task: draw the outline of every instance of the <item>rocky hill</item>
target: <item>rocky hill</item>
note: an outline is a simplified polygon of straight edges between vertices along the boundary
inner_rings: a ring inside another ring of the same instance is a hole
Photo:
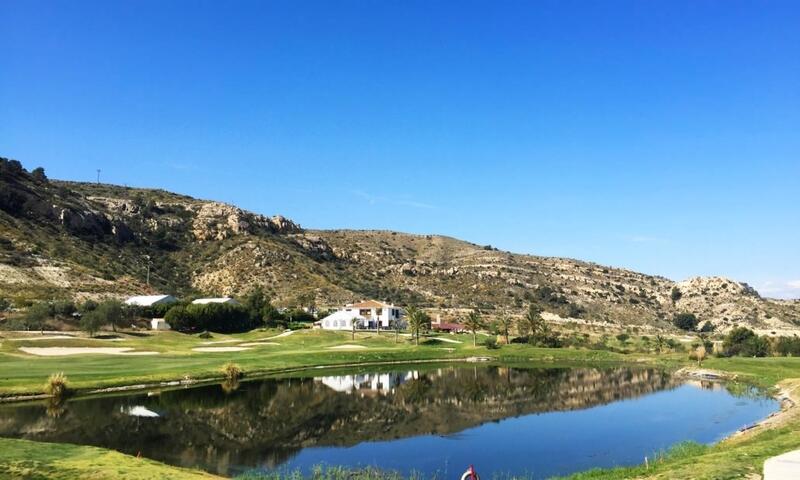
[[[158,190],[48,180],[42,171],[26,172],[18,162],[0,158],[0,296],[19,302],[47,298],[91,298],[149,292],[185,294],[239,295],[261,284],[278,305],[310,304],[329,306],[370,297],[435,309],[445,317],[457,316],[467,308],[518,313],[535,301],[555,318],[622,324],[665,326],[676,312],[692,312],[724,329],[737,324],[747,324],[763,330],[791,330],[800,326],[800,302],[765,299],[746,284],[720,278],[696,278],[677,283],[665,278],[569,259],[514,254],[439,235],[419,236],[386,231],[308,230],[281,216],[268,217],[217,202],[205,201]]]

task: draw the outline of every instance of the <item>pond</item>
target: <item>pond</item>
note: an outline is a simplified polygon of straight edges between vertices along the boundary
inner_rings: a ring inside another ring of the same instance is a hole
[[[76,399],[59,405],[46,402],[0,406],[0,436],[101,446],[175,465],[198,468],[227,476],[255,469],[309,470],[316,465],[374,466],[408,473],[415,470],[427,478],[457,478],[470,463],[486,478],[498,473],[526,474],[535,479],[598,467],[637,464],[655,452],[682,441],[715,442],[779,409],[778,403],[749,388],[730,389],[719,383],[682,381],[656,369],[608,368],[520,368],[468,365],[452,365],[339,372],[282,378],[119,396]]]

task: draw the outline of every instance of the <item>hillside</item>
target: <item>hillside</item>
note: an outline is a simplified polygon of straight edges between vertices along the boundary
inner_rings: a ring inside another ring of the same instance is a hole
[[[438,235],[419,236],[386,231],[308,230],[281,216],[268,217],[216,202],[206,201],[158,190],[48,180],[41,171],[26,172],[18,162],[1,159],[0,164],[0,296],[22,303],[34,299],[120,296],[151,291],[187,295],[200,294],[239,295],[261,284],[278,305],[309,304],[329,307],[368,296],[437,309],[445,317],[458,315],[466,308],[519,312],[535,301],[552,315],[621,324],[665,326],[675,312],[692,312],[724,329],[736,324],[747,324],[763,330],[790,330],[800,326],[800,302],[765,299],[745,284],[722,278],[695,278],[677,283],[665,278],[569,259],[514,254]],[[145,283],[150,264],[150,287]]]

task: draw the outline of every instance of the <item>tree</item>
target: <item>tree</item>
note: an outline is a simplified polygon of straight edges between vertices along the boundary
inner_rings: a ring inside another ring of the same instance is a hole
[[[45,183],[48,180],[46,175],[45,172],[44,168],[40,167],[37,167],[31,171],[31,175],[34,181],[41,183]]]
[[[124,318],[125,318],[122,304],[118,301],[114,300],[107,300],[98,305],[94,311],[100,318],[103,324],[110,324],[115,333],[118,326],[121,328],[124,324]]]
[[[630,338],[630,335],[626,333],[621,333],[617,335],[616,334],[616,338],[621,344],[625,345]]]
[[[88,333],[92,337],[100,328],[104,323],[104,318],[98,310],[94,310],[89,312],[88,312],[81,317],[80,325],[81,329]]]
[[[477,331],[485,326],[484,322],[480,315],[477,311],[473,310],[467,316],[464,322],[464,326],[471,331],[473,338],[473,346],[477,345],[476,337]]]
[[[9,301],[7,299],[3,298],[0,297],[0,312],[3,312],[9,310],[11,305]]]
[[[658,334],[655,337],[655,341],[656,349],[658,353],[661,353],[664,345],[665,343],[665,339],[662,335]]]
[[[420,333],[430,328],[430,317],[424,312],[415,307],[408,307],[406,311],[406,316],[409,328],[411,331],[412,335],[415,339],[416,345],[419,345],[419,341]]]
[[[673,324],[678,328],[687,331],[691,331],[695,330],[699,322],[699,321],[695,315],[691,313],[683,312],[685,313],[676,314],[673,319]]]
[[[673,287],[671,291],[670,296],[671,299],[673,304],[675,304],[682,297],[682,293],[678,287]]]
[[[404,325],[405,323],[402,319],[396,318],[391,320],[390,321],[390,326],[394,329],[395,333],[395,342],[398,343],[399,341],[399,337],[400,331],[404,329]]]
[[[725,338],[723,342],[723,348],[726,356],[734,356],[763,357],[768,355],[770,347],[767,338],[756,335],[752,330],[745,327],[738,327],[731,330]]]
[[[507,345],[509,342],[509,332],[514,323],[512,318],[504,312],[498,317],[497,321],[497,325],[500,333],[504,336],[505,342]]]
[[[44,327],[46,320],[52,316],[52,306],[46,303],[37,303],[28,308],[25,316],[26,324],[29,329],[36,330],[40,330],[42,335],[44,333]]]
[[[255,321],[259,322],[263,321],[266,306],[270,303],[263,291],[263,289],[259,284],[249,291],[242,301],[243,308],[247,311],[248,315]]]
[[[517,324],[519,335],[528,337],[534,335],[541,330],[541,326],[545,322],[541,316],[542,310],[537,304],[533,303],[529,307],[527,312]]]

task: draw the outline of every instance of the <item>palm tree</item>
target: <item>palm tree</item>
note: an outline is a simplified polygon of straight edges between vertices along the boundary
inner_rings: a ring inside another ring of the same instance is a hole
[[[357,323],[358,319],[354,317],[353,319],[352,317],[352,340],[355,340],[355,336],[357,325]]]
[[[464,323],[465,327],[472,332],[473,338],[473,346],[476,346],[476,338],[477,330],[485,327],[483,320],[480,315],[477,311],[473,310],[468,315]]]
[[[534,337],[547,328],[546,324],[541,316],[542,310],[537,304],[531,304],[527,312],[518,323],[518,328],[520,336],[527,336]]]
[[[500,332],[504,337],[506,344],[509,344],[509,331],[513,325],[513,321],[511,317],[504,311],[497,319],[497,324],[499,328]]]
[[[420,332],[426,329],[430,326],[430,317],[424,312],[415,307],[407,307],[406,314],[407,321],[413,337],[415,337],[416,345],[419,345]]]
[[[657,334],[655,338],[657,352],[660,354],[665,343],[665,339],[662,335],[658,334]]]

